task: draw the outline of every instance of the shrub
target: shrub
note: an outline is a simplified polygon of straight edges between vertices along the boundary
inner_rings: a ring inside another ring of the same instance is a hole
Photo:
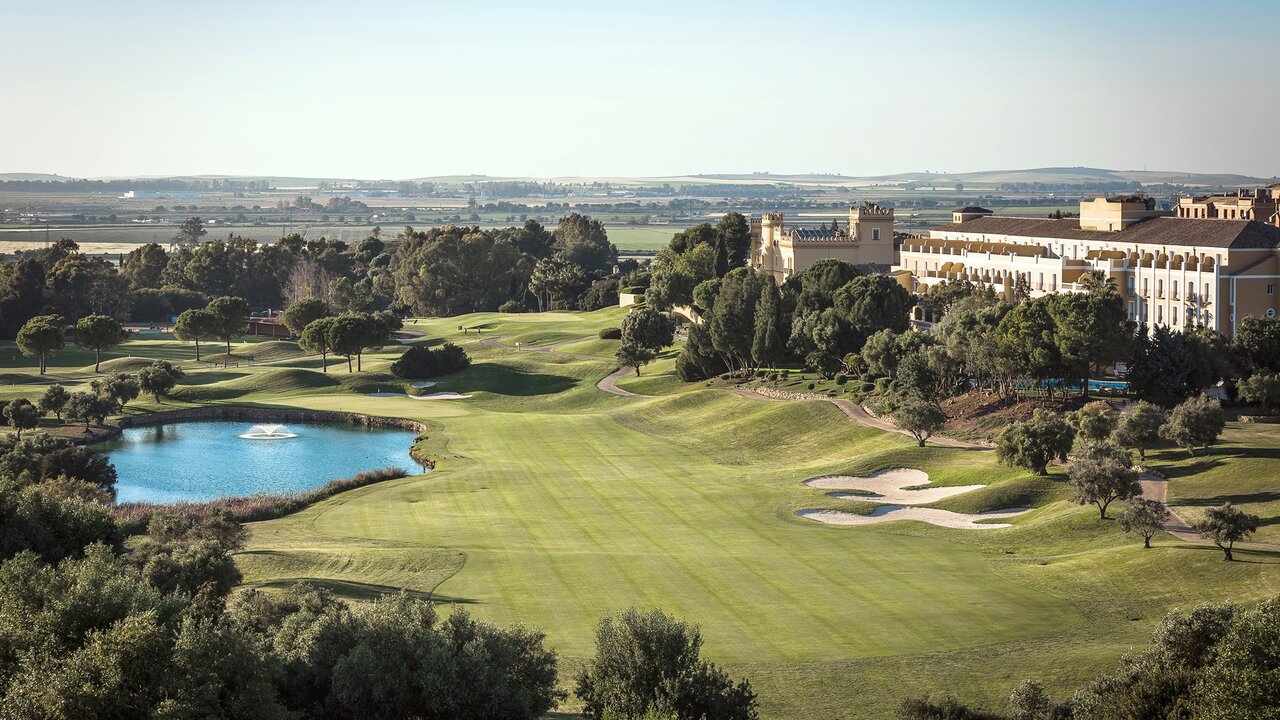
[[[848,376],[842,373],[836,376],[835,381],[838,386],[844,386],[848,381]]]
[[[634,285],[623,288],[620,292],[627,294],[638,295],[643,295],[647,288],[644,286]]]
[[[464,369],[470,365],[470,359],[462,348],[452,343],[446,343],[439,348],[428,348],[420,345],[412,347],[391,365],[391,372],[398,377],[408,379],[430,378],[448,374]]]
[[[622,335],[621,328],[615,327],[608,327],[600,330],[598,334],[599,338],[603,340],[620,340]]]
[[[501,304],[497,310],[501,313],[509,313],[507,314],[523,313],[526,309],[524,305],[515,299],[509,300]]]
[[[810,392],[811,391],[815,390],[816,387],[815,383],[811,382],[807,384],[807,388]]]

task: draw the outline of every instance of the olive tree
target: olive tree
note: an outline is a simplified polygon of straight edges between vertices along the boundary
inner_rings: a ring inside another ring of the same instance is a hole
[[[1270,412],[1271,408],[1280,402],[1280,373],[1258,373],[1238,383],[1239,396],[1247,402],[1261,406],[1264,413]]]
[[[1218,400],[1202,395],[1187,400],[1175,407],[1161,429],[1161,436],[1178,446],[1186,449],[1190,455],[1194,455],[1195,449],[1208,447],[1216,443],[1225,426],[1225,420],[1221,405]]]
[[[139,389],[152,395],[157,402],[163,397],[168,395],[184,375],[183,371],[168,361],[159,360],[139,371],[138,376]]]
[[[41,397],[39,401],[39,407],[42,413],[53,413],[60,423],[62,419],[61,413],[71,395],[61,384],[54,384],[49,387]]]
[[[95,314],[86,316],[78,320],[74,328],[74,338],[76,345],[82,349],[93,350],[95,354],[94,373],[100,372],[100,351],[118,346],[127,338],[128,333],[119,321],[107,315]]]
[[[1212,541],[1224,552],[1224,560],[1233,561],[1232,549],[1235,543],[1243,540],[1256,531],[1261,519],[1256,515],[1246,513],[1236,508],[1229,501],[1222,506],[1208,509],[1201,520],[1193,526],[1196,531]]]
[[[1123,532],[1142,535],[1144,542],[1144,548],[1151,548],[1150,542],[1156,533],[1160,532],[1171,517],[1171,513],[1164,503],[1139,497],[1130,497],[1127,502],[1124,510],[1119,517],[1119,525]]]
[[[38,407],[25,398],[18,398],[8,403],[3,410],[3,415],[8,425],[15,428],[18,439],[21,439],[23,429],[32,429],[38,426],[40,413]]]
[[[947,418],[941,407],[936,402],[913,394],[903,400],[892,413],[892,419],[901,428],[907,431],[917,440],[920,447],[925,447],[927,439],[935,432],[943,427]]]
[[[1092,502],[1099,510],[1101,519],[1105,519],[1108,506],[1116,499],[1125,499],[1141,494],[1141,487],[1136,474],[1132,469],[1132,458],[1129,451],[1110,443],[1086,443],[1080,450],[1072,454],[1068,472],[1071,489],[1071,500],[1081,505]]]
[[[1140,459],[1145,460],[1147,450],[1155,447],[1161,439],[1160,431],[1167,419],[1167,414],[1164,409],[1157,405],[1146,401],[1139,401],[1131,410],[1120,417],[1113,434],[1113,440],[1123,447],[1137,450]]]
[[[1073,444],[1075,431],[1062,415],[1038,408],[1028,420],[1014,423],[1006,427],[996,438],[996,451],[998,460],[1007,464],[1026,468],[1043,476],[1047,475],[1047,466],[1055,459],[1065,462]]]
[[[1117,426],[1117,420],[1115,412],[1106,401],[1095,401],[1087,404],[1070,415],[1070,419],[1076,430],[1077,440],[1093,442],[1101,442],[1108,439]]]

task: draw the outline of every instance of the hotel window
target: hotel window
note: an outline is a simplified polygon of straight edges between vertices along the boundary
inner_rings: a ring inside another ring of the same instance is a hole
[[[1157,297],[1163,297],[1164,290],[1163,283],[1163,279],[1157,279]]]
[[[1038,289],[1044,291],[1044,274],[1039,272],[1038,281]]]
[[[881,238],[881,232],[880,228],[872,228],[872,237],[874,241],[879,241]]]
[[[1178,324],[1178,315],[1179,315],[1177,306],[1173,306],[1171,309],[1171,318],[1173,326]]]
[[[1158,305],[1156,308],[1156,320],[1157,324],[1163,323],[1163,305]]]
[[[1267,287],[1267,294],[1270,295],[1274,295],[1275,293],[1275,285],[1273,284],[1268,284]]]
[[[1131,274],[1127,279],[1127,290],[1130,295],[1134,294],[1135,288],[1135,279]]]
[[[1135,318],[1135,301],[1128,301],[1128,319],[1132,322]]]
[[[1210,295],[1210,284],[1206,282],[1204,285],[1204,299],[1207,300]]]
[[[1142,295],[1147,297],[1148,293],[1148,288],[1149,286],[1147,278],[1143,278],[1142,283]]]
[[[1194,289],[1194,282],[1188,280],[1187,289],[1187,293],[1188,299],[1194,299],[1195,294]]]

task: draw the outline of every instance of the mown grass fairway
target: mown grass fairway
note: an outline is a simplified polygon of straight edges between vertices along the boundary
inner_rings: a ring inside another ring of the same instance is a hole
[[[164,408],[200,402],[307,407],[417,418],[432,428],[425,446],[438,463],[434,472],[350,491],[288,517],[251,526],[252,542],[237,558],[248,583],[276,587],[307,578],[356,600],[401,587],[462,606],[483,619],[541,627],[565,659],[562,682],[592,649],[592,628],[601,613],[631,605],[658,606],[702,625],[710,658],[753,680],[767,718],[889,717],[903,698],[930,692],[995,705],[1022,679],[1036,678],[1061,695],[1143,642],[1165,609],[1213,599],[1251,600],[1280,592],[1280,558],[1264,552],[1239,552],[1246,562],[1222,563],[1220,552],[1159,536],[1150,551],[1097,517],[1096,509],[1068,504],[1060,470],[1046,480],[996,464],[990,452],[915,446],[910,439],[856,425],[827,402],[767,402],[671,379],[669,357],[620,385],[655,397],[625,398],[602,393],[594,384],[614,369],[609,341],[590,339],[602,327],[619,325],[621,310],[585,314],[476,315],[411,323],[428,341],[464,344],[475,363],[431,389],[473,395],[470,400],[432,401],[365,395],[372,390],[405,388],[385,371],[396,350],[365,357],[363,375],[333,364],[327,377],[277,343],[269,348],[279,365],[196,370]],[[856,528],[827,526],[795,517],[795,509],[821,507],[865,512],[866,503],[834,499],[800,481],[827,473],[862,474],[893,466],[924,469],[936,485],[988,484],[988,488],[938,502],[935,507],[969,512],[1025,505],[1037,508],[1004,530],[977,532],[901,523]],[[1223,446],[1191,460],[1175,450],[1152,455],[1155,466],[1172,467],[1171,502],[1190,506],[1225,493],[1275,523],[1274,459],[1280,445],[1272,432],[1232,424]],[[190,356],[190,348],[163,337],[129,342],[112,356]],[[53,377],[84,378],[85,357],[72,354],[53,364]],[[39,394],[39,385],[6,387],[4,396]],[[19,383],[34,373],[5,362]],[[129,413],[162,407],[140,398]]]

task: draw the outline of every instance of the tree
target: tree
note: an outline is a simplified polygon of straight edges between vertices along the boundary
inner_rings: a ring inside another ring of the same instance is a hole
[[[6,405],[2,411],[7,424],[15,428],[18,439],[21,439],[23,429],[33,429],[39,425],[40,410],[26,398],[17,398]]]
[[[217,320],[213,314],[205,309],[187,309],[179,315],[173,331],[175,337],[182,341],[191,341],[195,342],[196,360],[200,362],[200,340],[212,340],[217,338]]]
[[[1235,614],[1228,630],[1214,648],[1212,661],[1204,670],[1196,687],[1198,717],[1202,720],[1226,720],[1274,718],[1280,703],[1280,683],[1278,679],[1280,664],[1280,647],[1276,640],[1280,626],[1280,598],[1273,597]]]
[[[79,391],[71,393],[67,405],[67,413],[70,418],[83,420],[85,424],[85,430],[89,431],[91,421],[96,420],[102,424],[107,416],[117,411],[118,406],[113,398],[90,392]]]
[[[129,336],[127,332],[117,319],[105,315],[91,315],[81,318],[76,324],[74,330],[74,337],[76,345],[82,349],[93,350],[95,354],[95,373],[100,372],[100,355],[102,350],[112,348],[121,344]]]
[[[941,407],[934,401],[915,395],[909,395],[900,402],[892,414],[892,418],[899,427],[910,432],[917,441],[920,447],[925,447],[927,439],[935,432],[943,427],[947,418]]]
[[[886,275],[863,275],[848,282],[833,294],[832,301],[837,311],[854,331],[854,350],[860,349],[868,337],[881,330],[888,329],[898,333],[905,332],[909,326],[909,312],[912,302],[910,294],[893,277]]]
[[[1066,463],[1074,440],[1074,429],[1060,414],[1038,408],[1028,420],[1014,423],[1003,430],[996,438],[997,459],[1007,464],[1026,468],[1043,476],[1047,475],[1047,466],[1054,458]]]
[[[249,304],[242,297],[224,296],[215,299],[210,302],[206,309],[214,318],[213,328],[215,337],[225,341],[227,354],[229,357],[231,352],[231,338],[244,333],[248,327]]]
[[[1116,416],[1110,405],[1104,401],[1096,401],[1087,404],[1080,409],[1072,413],[1069,417],[1076,430],[1076,436],[1078,440],[1096,443],[1102,442],[1110,438],[1118,423]]]
[[[424,379],[457,372],[470,366],[470,358],[460,346],[447,342],[438,348],[431,348],[421,345],[412,346],[391,365],[390,370],[397,377],[408,379]]]
[[[1125,499],[1141,494],[1141,486],[1133,469],[1129,451],[1108,442],[1086,442],[1080,450],[1070,456],[1071,461],[1068,469],[1069,481],[1071,488],[1071,500],[1081,505],[1092,502],[1099,510],[1101,519],[1105,519],[1108,506],[1116,499]]]
[[[1088,398],[1090,377],[1103,368],[1127,356],[1131,350],[1134,336],[1133,323],[1128,320],[1122,297],[1116,292],[1091,292],[1087,293],[1058,293],[1044,297],[1054,324],[1053,341],[1063,364],[1081,382],[1082,396]]]
[[[154,288],[161,288],[163,272],[168,262],[168,257],[163,247],[156,243],[148,243],[130,251],[125,258],[122,269],[122,274],[129,280],[131,287],[135,289]]]
[[[747,681],[735,682],[716,666],[700,658],[702,639],[699,629],[657,610],[646,611],[633,608],[603,617],[596,631],[596,653],[577,676],[576,693],[585,706],[584,714],[597,720],[607,717],[639,718],[652,711],[669,712],[680,720],[755,720],[758,716],[756,697]]]
[[[1058,707],[1039,682],[1032,680],[1026,680],[1012,691],[1008,701],[1011,711],[1010,720],[1053,720],[1057,717],[1055,713]]]
[[[189,248],[198,245],[207,233],[203,225],[202,219],[198,217],[191,217],[184,221],[179,230],[172,240],[171,246],[185,247]]]
[[[1259,516],[1246,513],[1236,508],[1229,501],[1222,506],[1208,509],[1202,519],[1194,525],[1194,529],[1200,534],[1214,542],[1224,553],[1224,560],[1233,561],[1232,550],[1236,542],[1241,541],[1257,531],[1260,521]]]
[[[1163,503],[1138,497],[1132,497],[1127,500],[1125,508],[1119,518],[1119,526],[1125,533],[1140,534],[1144,539],[1144,548],[1150,548],[1150,542],[1153,536],[1162,530],[1163,526],[1171,517],[1171,513]]]
[[[27,356],[34,356],[38,358],[39,372],[42,375],[46,373],[48,357],[62,350],[65,345],[65,320],[59,315],[44,315],[30,318],[17,334],[16,342],[21,352]]]
[[[1163,438],[1188,451],[1189,455],[1195,455],[1195,449],[1208,447],[1216,443],[1225,426],[1225,418],[1219,401],[1202,395],[1187,400],[1173,409],[1160,432]]]
[[[615,358],[620,367],[633,367],[637,376],[641,374],[640,370],[642,366],[651,362],[656,358],[656,354],[653,350],[630,343],[624,341],[619,347],[615,354]]]
[[[352,358],[363,352],[367,335],[367,329],[365,321],[361,317],[353,315],[345,315],[333,319],[326,332],[326,336],[330,350],[336,354],[346,357],[348,364],[348,373],[353,372]]]
[[[307,352],[322,354],[322,372],[327,373],[327,354],[333,349],[329,343],[329,333],[335,318],[327,317],[320,317],[307,324],[301,333],[298,342],[300,348]]]
[[[617,258],[617,249],[608,240],[607,233],[601,222],[577,213],[572,213],[560,220],[554,233],[556,253],[567,262],[578,265],[588,272],[604,272],[610,270]]]
[[[1238,321],[1231,342],[1231,349],[1240,365],[1251,374],[1263,371],[1280,372],[1280,318],[1267,318],[1247,314]]]
[[[138,372],[138,380],[140,391],[152,394],[156,402],[168,395],[184,375],[184,371],[165,360],[158,360]]]
[[[773,287],[773,280],[748,268],[739,268],[732,271],[721,280],[720,288],[706,322],[714,349],[725,357],[731,369],[740,370],[751,366],[753,359],[753,349],[756,327],[754,315],[762,294]]]
[[[639,376],[641,366],[651,361],[661,350],[674,342],[674,322],[670,317],[652,308],[646,306],[632,309],[623,320],[621,331],[622,344],[617,355],[619,363],[624,366],[633,366]]]
[[[1165,406],[1171,406],[1187,398],[1199,394],[1205,387],[1215,384],[1221,375],[1221,368],[1217,367],[1213,359],[1214,355],[1226,355],[1222,348],[1216,346],[1226,342],[1203,331],[1176,332],[1164,326],[1157,326],[1148,334],[1144,327],[1137,330],[1133,356],[1130,362],[1127,376],[1132,390],[1141,398]]]
[[[716,225],[717,244],[725,250],[727,264],[726,271],[745,266],[750,252],[751,242],[751,234],[749,221],[741,213],[735,212],[729,212],[724,215]]]
[[[1112,439],[1122,447],[1138,450],[1140,459],[1145,460],[1147,450],[1154,447],[1160,440],[1160,430],[1168,418],[1163,408],[1146,401],[1138,401],[1130,411],[1119,418]]]
[[[1240,398],[1251,404],[1260,405],[1264,413],[1269,413],[1273,406],[1280,403],[1280,373],[1270,373],[1260,372],[1238,383],[1238,391]]]
[[[785,341],[787,335],[783,327],[782,299],[779,289],[770,282],[761,288],[760,298],[755,309],[754,332],[751,350],[751,356],[757,366],[772,367],[782,360],[786,352]]]
[[[55,384],[48,387],[39,400],[39,408],[42,413],[54,413],[59,423],[62,419],[61,414],[70,395],[66,389],[59,384]]]
[[[301,336],[306,327],[313,321],[332,315],[329,305],[325,301],[315,298],[306,298],[295,302],[286,309],[283,315],[284,325],[296,336]]]
[[[95,393],[111,398],[122,408],[130,401],[139,396],[140,388],[138,381],[124,373],[116,373],[109,376],[92,380],[90,386]]]

